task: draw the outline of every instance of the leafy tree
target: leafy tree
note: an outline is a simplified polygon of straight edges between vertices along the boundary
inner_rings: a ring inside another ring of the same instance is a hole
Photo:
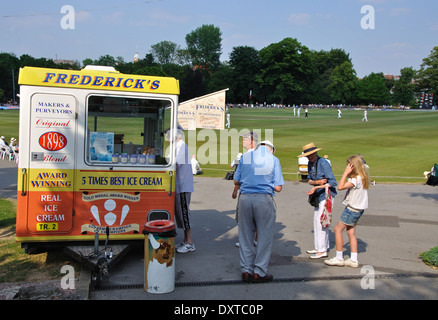
[[[180,79],[180,102],[184,101],[207,94],[205,82],[202,75],[201,71],[197,69],[194,70],[193,68],[186,66],[186,72],[185,76]]]
[[[143,62],[148,66],[152,66],[157,64],[154,62],[154,58],[152,54],[146,54],[144,60],[143,58]]]
[[[82,63],[83,67],[87,66],[88,65],[93,65],[93,60],[89,58],[87,58],[83,60]]]
[[[6,100],[6,98],[4,94],[4,90],[0,89],[0,102],[5,102]]]
[[[179,47],[176,43],[169,41],[162,41],[158,43],[151,46],[152,50],[152,54],[155,59],[159,62],[157,63],[164,64],[175,63],[177,60]]]
[[[233,89],[234,85],[232,79],[232,73],[233,71],[231,67],[228,63],[222,63],[215,72],[211,74],[208,78],[206,82],[206,87],[207,93],[214,92],[225,89],[229,88],[226,95],[230,101],[235,101]],[[243,100],[238,100],[241,101]]]
[[[187,49],[178,49],[177,52],[176,59],[176,63],[180,64],[181,65],[190,65],[190,55]]]
[[[15,83],[15,93],[18,93],[18,76],[20,64],[20,60],[13,54],[7,53],[0,53],[0,87],[3,91],[3,95],[0,99],[0,102],[5,102],[8,100],[13,100],[13,83]],[[14,79],[12,79],[12,71],[14,71]]]
[[[255,79],[260,71],[260,60],[258,51],[255,48],[247,46],[240,46],[238,47],[234,47],[230,55],[230,59],[229,61],[231,69],[231,75],[233,92],[235,101],[244,102],[249,102],[249,92],[252,91],[252,98],[257,99],[259,90],[259,86]]]
[[[330,77],[331,82],[327,87],[335,103],[339,103],[352,104],[356,98],[355,93],[357,81],[356,71],[355,71],[351,62],[346,61],[339,65],[335,67]]]
[[[393,102],[396,104],[409,105],[413,104],[415,88],[414,84],[412,82],[416,74],[416,72],[412,67],[402,68],[401,72],[400,79],[394,83],[393,96]]]
[[[116,60],[116,65],[124,64],[125,62],[123,57],[121,56],[117,56],[115,60]]]
[[[437,96],[438,92],[438,46],[434,47],[429,56],[424,59],[420,69],[418,73],[417,78],[419,83],[419,87],[424,89],[428,89]]]
[[[53,60],[44,58],[41,58],[37,59],[26,54],[24,54],[20,56],[20,67],[29,66],[34,67],[38,67],[53,68],[57,67]]]
[[[323,73],[316,76],[309,87],[309,91],[306,95],[306,99],[305,100],[311,103],[324,104],[333,104],[333,99],[328,88],[332,81],[331,76],[333,72],[333,69],[328,69]]]
[[[386,85],[382,74],[371,73],[371,74],[365,77],[357,83],[357,95],[361,103],[366,104],[370,104],[381,105],[388,104],[390,100],[390,93]]]
[[[93,64],[103,66],[111,66],[115,67],[117,65],[116,60],[115,58],[107,54],[108,55],[101,56],[96,60],[95,60]]]
[[[327,67],[332,69],[336,67],[341,65],[346,62],[350,62],[351,64],[351,59],[348,53],[346,53],[344,49],[336,48],[338,49],[331,49],[328,53],[328,63]]]
[[[331,70],[345,62],[350,62],[351,64],[351,59],[348,54],[342,49],[332,49],[329,51],[323,51],[325,50],[317,51],[311,51],[312,56],[312,60],[317,73],[322,74],[331,69]]]
[[[179,100],[183,101],[221,89],[228,88],[227,102],[249,102],[249,93],[252,89],[252,99],[259,102],[295,104],[306,103],[342,103],[387,104],[391,103],[391,89],[393,93],[393,102],[410,105],[414,91],[425,91],[438,95],[438,47],[434,47],[429,56],[425,58],[417,75],[412,68],[405,68],[401,70],[400,82],[384,78],[382,73],[373,73],[358,81],[349,54],[342,49],[332,49],[328,51],[311,51],[296,39],[286,38],[279,42],[271,44],[259,51],[251,47],[243,46],[234,47],[229,58],[229,63],[220,63],[222,34],[219,28],[212,25],[203,25],[186,35],[187,48],[181,48],[171,41],[162,41],[152,46],[151,52],[137,62],[125,62],[122,57],[113,57],[109,55],[103,55],[96,60],[84,59],[83,66],[90,64],[113,66],[119,71],[126,74],[141,74],[171,76],[180,80],[181,95]],[[80,69],[79,64],[55,64],[53,60],[44,58],[35,58],[25,54],[18,58],[13,54],[0,52],[0,101],[11,100],[13,96],[13,83],[18,93],[18,76],[20,67],[29,66],[51,68]],[[411,82],[414,77],[416,81],[416,87]]]
[[[343,63],[347,63],[351,64],[351,71],[355,74],[349,55],[342,49],[332,49],[329,51],[311,51],[311,62],[312,66],[311,73],[312,74],[310,82],[309,90],[305,96],[305,101],[312,103],[332,104],[333,103],[350,103],[345,101],[346,93],[337,93],[336,90],[342,86],[347,84],[343,82],[348,80],[344,77],[351,77],[349,71],[341,77],[341,70],[337,69],[337,74],[333,75],[335,68],[339,68]],[[336,84],[332,83],[334,79],[338,80]],[[356,79],[351,79],[352,81],[356,81]]]
[[[158,66],[144,66],[140,68],[138,68],[132,73],[135,74],[140,75],[159,76],[167,76],[163,70]]]
[[[187,69],[185,66],[173,63],[171,63],[167,64],[161,65],[161,67],[164,73],[168,76],[173,77],[177,79],[180,79],[186,75],[186,71]]]
[[[309,49],[305,46],[299,43],[297,39],[290,38],[286,38],[281,41],[270,45],[260,50],[261,69],[257,79],[266,98],[271,101],[281,103],[302,103],[304,94],[308,88],[311,78],[311,55]]]
[[[197,66],[199,70],[203,70],[204,75],[210,71],[214,71],[220,64],[220,58],[222,47],[221,43],[222,41],[222,33],[219,27],[215,27],[214,25],[203,25],[186,35],[185,39],[187,44],[187,50],[190,56],[191,60],[193,66]]]

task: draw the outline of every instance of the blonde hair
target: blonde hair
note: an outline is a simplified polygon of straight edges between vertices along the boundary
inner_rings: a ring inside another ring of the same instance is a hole
[[[370,185],[370,179],[368,170],[367,166],[365,166],[363,158],[359,155],[353,155],[347,159],[347,163],[352,164],[354,170],[350,173],[349,177],[354,177],[358,175],[361,177],[364,189],[368,189]]]

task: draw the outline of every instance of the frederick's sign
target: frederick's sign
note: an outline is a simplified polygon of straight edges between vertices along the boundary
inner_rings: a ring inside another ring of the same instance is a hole
[[[93,87],[124,88],[143,89],[147,88],[151,90],[157,90],[160,86],[160,80],[124,78],[125,77],[97,76],[84,75],[59,73],[48,72],[42,83],[52,83],[70,85],[74,85],[85,86],[89,85]]]
[[[87,69],[83,69],[79,71],[73,70],[65,70],[29,67],[25,67],[20,71],[19,82],[20,85],[29,85],[89,89],[110,90],[127,91],[172,94],[179,94],[179,81],[173,78],[163,77],[156,77],[136,75],[127,75],[114,71],[106,71]]]

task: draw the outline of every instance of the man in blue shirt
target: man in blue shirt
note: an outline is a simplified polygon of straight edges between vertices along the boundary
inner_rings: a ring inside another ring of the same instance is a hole
[[[273,197],[275,192],[280,192],[284,183],[281,167],[279,159],[274,156],[275,148],[271,142],[266,140],[259,143],[254,151],[244,154],[241,158],[234,176],[234,184],[240,187],[240,194],[238,206],[239,210],[239,217],[238,221],[239,231],[240,253],[240,263],[243,281],[262,282],[272,281],[273,276],[267,273],[273,241],[273,234],[276,215],[276,206]],[[256,248],[253,243],[256,232],[258,237],[258,243]],[[236,193],[233,193],[233,198],[236,198]]]

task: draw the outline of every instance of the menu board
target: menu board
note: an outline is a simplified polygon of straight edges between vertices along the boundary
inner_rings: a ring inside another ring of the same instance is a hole
[[[227,89],[213,93],[184,102],[178,105],[178,124],[185,130],[196,130],[196,128],[215,129],[222,130],[224,129],[225,105],[225,94],[228,89]]]
[[[90,132],[89,156],[90,161],[103,162],[112,162],[112,155],[114,151],[114,132]]]

